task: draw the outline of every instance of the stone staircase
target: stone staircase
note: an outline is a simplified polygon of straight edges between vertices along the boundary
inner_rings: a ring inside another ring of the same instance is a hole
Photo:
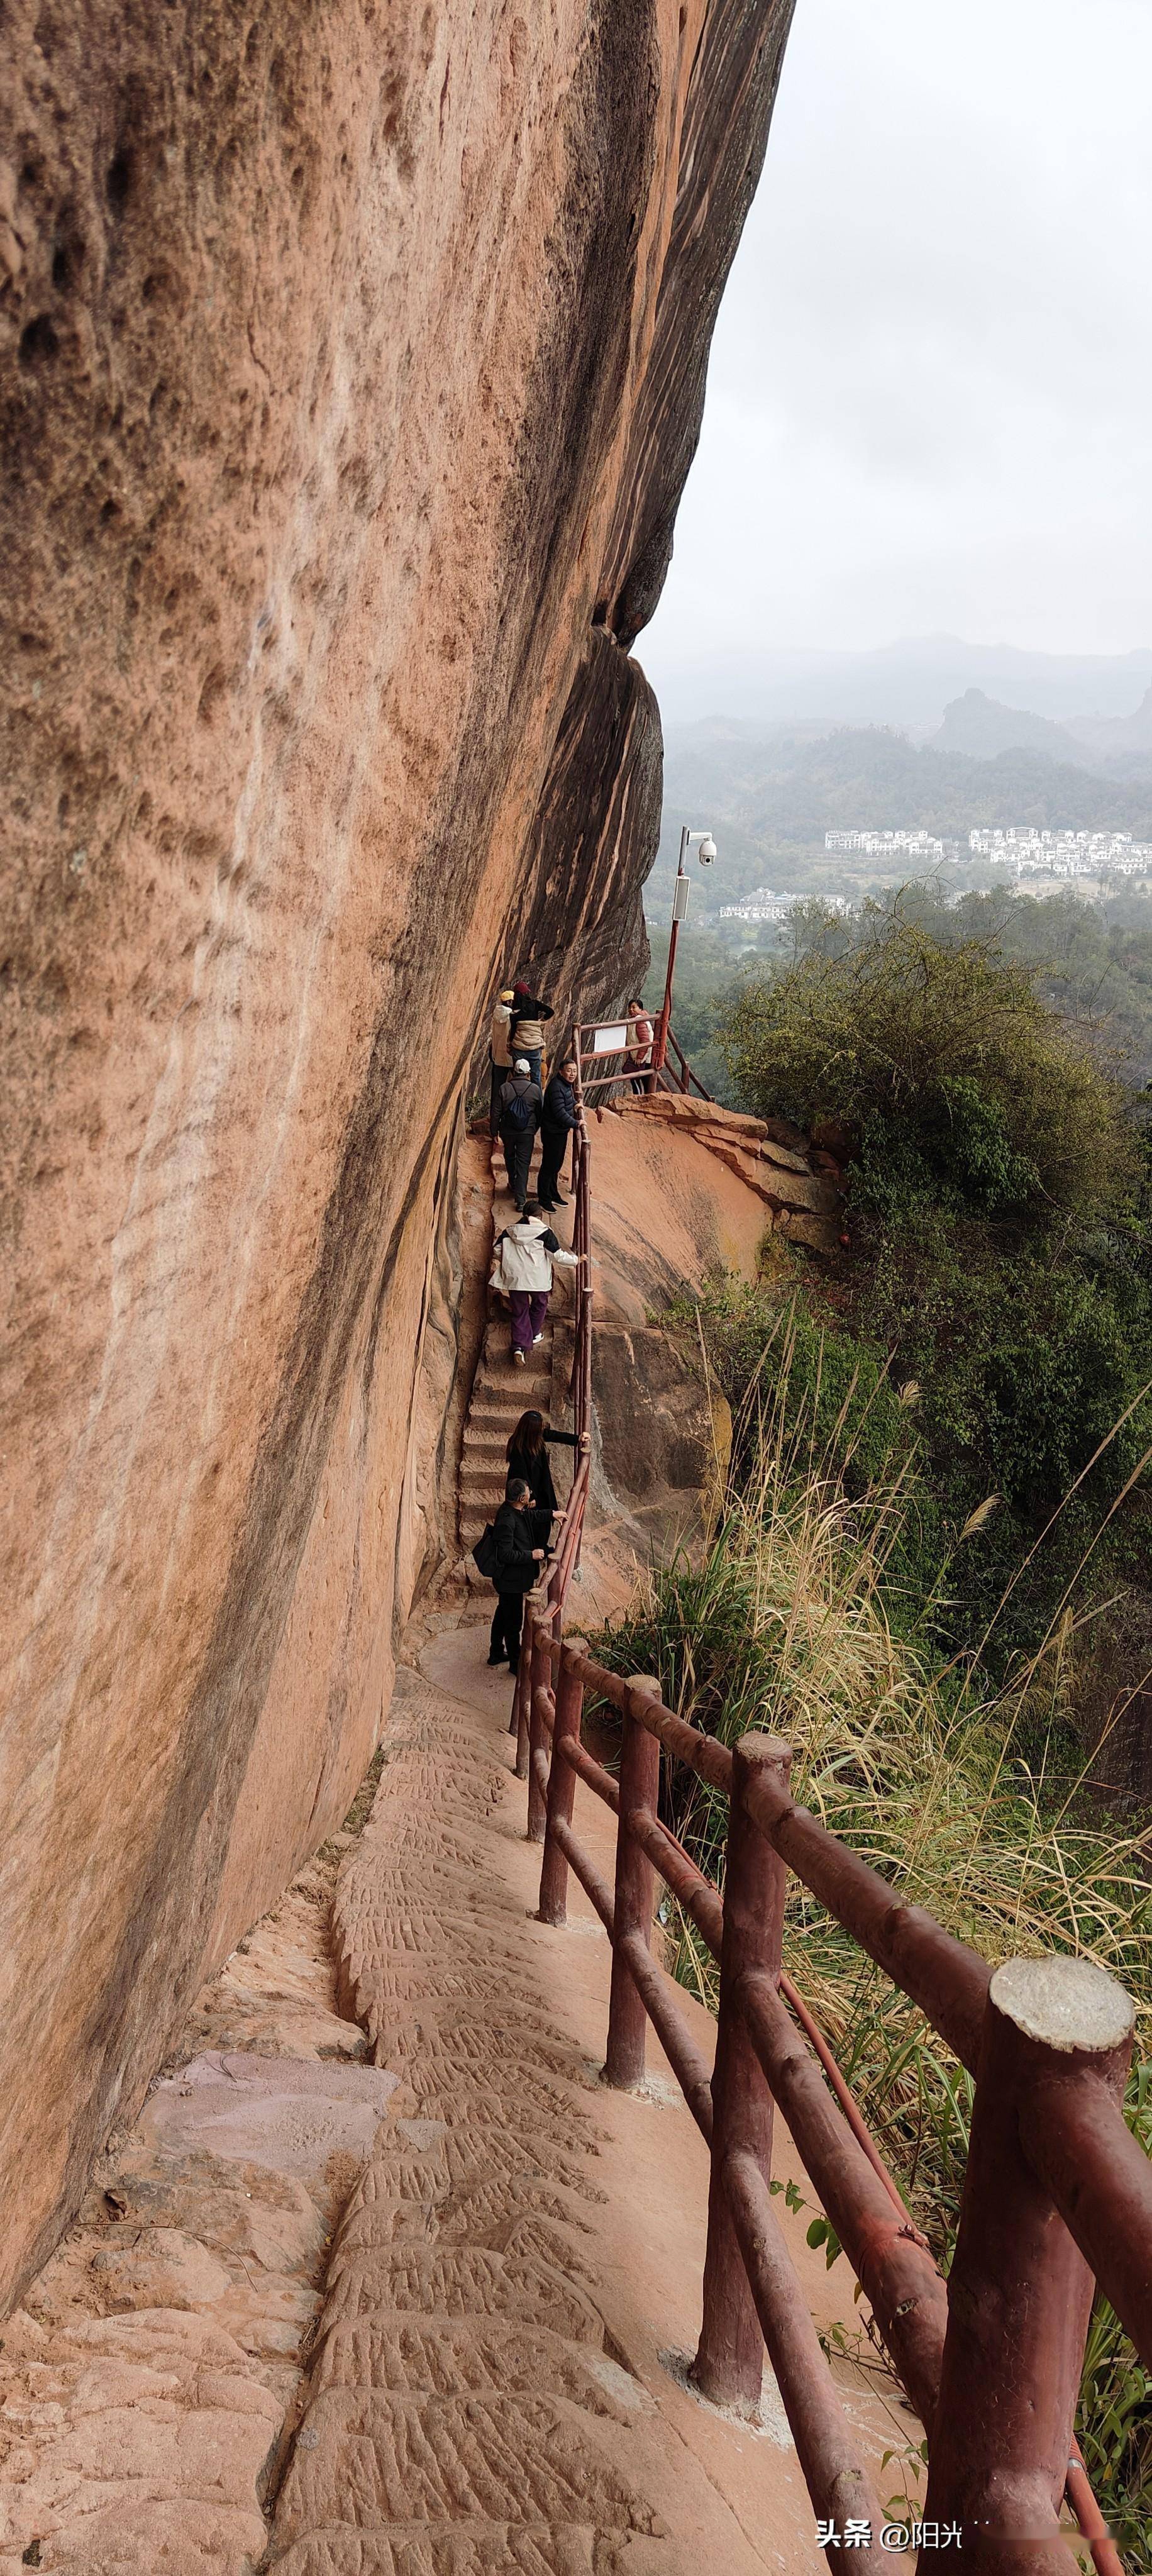
[[[541,1340],[529,1353],[523,1368],[511,1362],[508,1318],[503,1313],[488,1324],[464,1430],[459,1491],[459,1533],[462,1552],[469,1553],[503,1500],[507,1472],[505,1454],[508,1439],[524,1409],[537,1408],[548,1418],[552,1404],[552,1366],[553,1324],[549,1317]]]
[[[463,1433],[458,1501],[460,1549],[465,1560],[505,1497],[507,1442],[522,1412],[533,1407],[552,1419],[554,1319],[550,1312],[540,1342],[528,1353],[524,1367],[515,1366],[510,1355],[510,1319],[503,1307],[487,1324]],[[493,1151],[493,1174],[496,1190],[493,1211],[493,1238],[514,1221],[512,1203],[505,1187],[502,1155],[498,1146]],[[529,1187],[533,1194],[538,1180],[539,1138],[534,1144]],[[563,1324],[568,1310],[563,1290],[558,1287],[552,1305],[562,1310],[557,1319]],[[561,1240],[569,1240],[570,1223],[560,1220]],[[571,1419],[565,1407],[556,1418],[565,1421]]]

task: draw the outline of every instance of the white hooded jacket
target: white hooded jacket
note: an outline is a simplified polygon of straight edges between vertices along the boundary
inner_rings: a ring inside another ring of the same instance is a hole
[[[554,1265],[578,1267],[578,1257],[559,1245],[553,1233],[538,1217],[531,1217],[501,1236],[496,1246],[491,1284],[506,1292],[516,1290],[540,1293],[552,1289]]]

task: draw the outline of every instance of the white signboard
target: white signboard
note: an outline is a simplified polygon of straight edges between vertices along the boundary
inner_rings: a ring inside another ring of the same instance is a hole
[[[592,1032],[593,1045],[592,1050],[595,1055],[601,1055],[623,1051],[628,1045],[628,1027],[626,1023],[613,1026],[600,1026]]]

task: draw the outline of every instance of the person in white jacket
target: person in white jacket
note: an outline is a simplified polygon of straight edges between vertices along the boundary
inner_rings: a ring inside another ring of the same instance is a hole
[[[564,1249],[530,1204],[521,1214],[515,1227],[502,1233],[496,1243],[491,1285],[508,1295],[512,1318],[511,1337],[513,1361],[523,1367],[528,1349],[541,1338],[556,1266],[578,1268],[582,1258]]]

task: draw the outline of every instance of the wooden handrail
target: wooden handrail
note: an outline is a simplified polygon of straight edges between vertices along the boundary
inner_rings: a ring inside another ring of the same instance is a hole
[[[643,2077],[645,2027],[652,2022],[712,2155],[703,2329],[694,2372],[705,2393],[754,2408],[766,2342],[815,2509],[829,2526],[868,2525],[852,2542],[879,2562],[880,2516],[769,2199],[771,2104],[780,2102],[799,2154],[866,2294],[895,2372],[926,2427],[929,2471],[922,2561],[958,2532],[968,2566],[1006,2576],[1071,2566],[1058,2521],[1065,2492],[1101,2576],[1122,2576],[1120,2559],[1090,2489],[1072,2432],[1093,2272],[1148,2365],[1152,2367],[1152,2167],[1123,2121],[1120,2099],[1134,2018],[1123,1991],[1099,1971],[1065,1960],[990,1965],[904,1897],[791,1797],[786,1743],[750,1735],[731,1750],[663,1705],[656,1685],[614,1674],[561,1633],[591,1483],[592,1331],[590,1148],[582,1073],[594,1061],[578,1029],[573,1244],[586,1257],[578,1273],[571,1392],[580,1452],[545,1583],[530,1596],[516,1693],[517,1771],[528,1780],[530,1837],[543,1841],[540,1920],[563,1926],[570,1867],[583,1885],[613,1946],[607,2080],[630,2087]],[[972,2136],[950,2294],[807,2007],[782,1968],[776,1930],[790,1871],[935,2027],[976,2083]],[[656,1873],[674,1892],[721,1968],[716,2070],[710,2079],[673,1984],[650,1953]],[[660,1749],[727,1798],[729,1832],[724,1900],[657,1816]],[[616,1814],[615,1892],[580,1845],[571,1820],[578,1777]],[[585,1692],[614,1706],[625,1724],[619,1785],[580,1741]],[[701,1086],[669,1029],[683,1090]],[[840,2539],[828,2539],[829,2565],[842,2568]],[[598,1087],[634,1077],[596,1073]]]
[[[870,2492],[826,2364],[800,2319],[804,2301],[768,2200],[765,2155],[745,2134],[746,2076],[730,2076],[706,2123],[695,2042],[649,1949],[652,1870],[663,1876],[722,1965],[718,2053],[738,2026],[867,2296],[893,2367],[928,2432],[930,2531],[960,2526],[969,2565],[1004,2571],[1069,2563],[1058,2520],[1064,2488],[1101,2576],[1121,2574],[1072,2437],[1088,2307],[1078,2285],[1092,2263],[1144,2358],[1152,2357],[1152,2168],[1124,2124],[1117,2099],[1131,2034],[1122,1991],[1096,1970],[1068,2058],[1062,1961],[1033,1963],[1041,2002],[1017,2014],[995,1995],[989,1965],[900,1895],[793,1800],[785,1781],[787,1747],[752,1737],[730,1750],[665,1708],[653,1686],[614,1674],[539,1618],[532,1629],[555,1686],[538,1690],[537,1794],[546,1819],[541,1919],[562,1924],[569,1865],[587,1889],[613,1942],[614,2080],[634,2085],[643,2073],[642,2027],[651,2020],[713,2154],[704,2332],[696,2368],[705,2391],[751,2407],[760,2389],[742,2301],[749,2296],[774,2365],[815,2508],[825,2521],[845,2520],[844,2495]],[[975,2134],[994,2141],[964,2187],[972,2289],[957,2328],[944,2284],[796,1990],[803,2038],[785,2010],[783,1970],[742,1958],[748,1938],[738,1934],[727,1975],[725,1921],[758,1845],[795,1874],[887,1972],[977,2075]],[[729,1847],[724,1901],[658,1818],[656,1774],[637,1757],[645,1736],[727,1796],[742,1837]],[[1014,2269],[1003,2253],[1005,2216],[987,2204],[1005,2189],[996,2078],[990,2096],[986,2030],[994,2024],[1028,2060],[1013,2129],[1023,2189]],[[612,1898],[571,1828],[571,1797],[578,1775],[617,1812],[617,1898]],[[619,1710],[630,1749],[627,1792],[579,1742],[585,1690]],[[1040,2335],[1029,2324],[1038,2266],[1054,2267]],[[1009,2332],[997,2328],[998,2300],[1025,2300]],[[979,2249],[987,2231],[998,2250],[984,2278]],[[939,2391],[947,2394],[948,2439],[938,2439]],[[1048,2011],[1057,2036],[1047,2043],[1033,2025]],[[1005,2434],[1012,2476],[999,2477],[1001,2432]],[[1101,2014],[1106,2048],[1092,2036]]]

